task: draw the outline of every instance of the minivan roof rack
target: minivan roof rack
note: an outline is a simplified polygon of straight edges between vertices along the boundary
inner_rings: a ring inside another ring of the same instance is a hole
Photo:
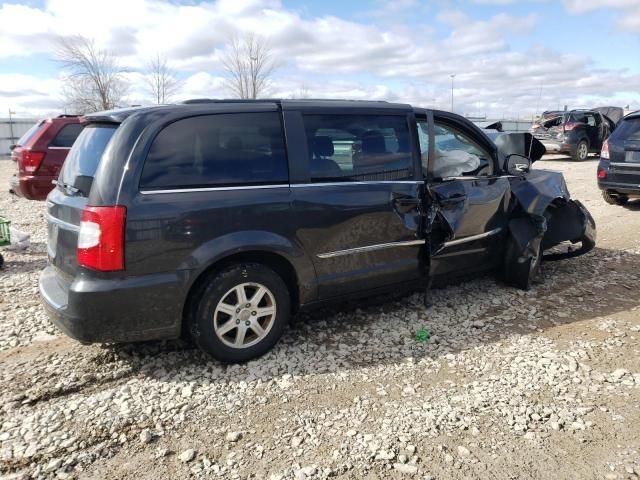
[[[361,100],[339,99],[313,98],[287,99],[274,99],[270,98],[258,99],[220,99],[200,98],[198,99],[189,99],[178,103],[183,105],[195,104],[218,103],[266,103],[270,102],[281,103],[283,100],[289,102],[351,102],[374,103],[389,103],[384,100]]]
[[[272,102],[278,102],[281,100],[275,99],[218,99],[202,98],[197,99],[189,99],[178,103],[187,105],[192,104],[222,103],[249,103]]]

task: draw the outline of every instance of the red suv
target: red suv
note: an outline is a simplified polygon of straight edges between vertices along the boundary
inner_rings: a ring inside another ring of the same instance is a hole
[[[10,180],[11,191],[17,195],[32,200],[44,200],[54,187],[53,181],[57,179],[60,170],[71,147],[83,128],[78,116],[60,115],[59,117],[43,120],[29,129],[12,149],[11,159],[16,162],[17,172]]]

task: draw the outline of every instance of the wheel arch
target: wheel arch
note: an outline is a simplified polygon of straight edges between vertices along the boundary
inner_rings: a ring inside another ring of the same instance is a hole
[[[181,324],[181,330],[184,334],[187,320],[192,313],[193,301],[201,292],[207,281],[213,273],[224,269],[232,265],[242,263],[258,263],[271,269],[281,277],[288,289],[291,297],[291,311],[292,315],[296,313],[306,294],[301,282],[299,273],[293,263],[284,254],[265,249],[254,248],[228,254],[215,259],[199,272],[191,284],[184,300]]]

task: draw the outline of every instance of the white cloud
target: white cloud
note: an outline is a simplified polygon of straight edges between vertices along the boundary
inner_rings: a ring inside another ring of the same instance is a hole
[[[616,15],[615,24],[616,27],[628,32],[640,34],[640,5],[639,0],[564,0],[565,7],[570,14],[583,14],[598,10],[605,9],[609,11],[618,10],[622,10],[622,13]]]
[[[577,14],[586,13],[594,10],[601,9],[628,8],[638,8],[638,0],[605,0],[607,1],[599,0],[563,0],[568,12]]]
[[[117,52],[131,71],[130,103],[141,103],[145,98],[141,68],[149,58],[159,52],[167,55],[171,67],[177,69],[185,80],[181,95],[176,98],[227,96],[219,57],[232,33],[254,32],[268,38],[282,66],[273,82],[272,96],[296,96],[302,87],[313,97],[366,98],[406,101],[421,105],[447,107],[450,96],[450,74],[456,73],[456,104],[461,112],[512,113],[519,114],[532,113],[538,103],[545,109],[566,103],[576,106],[582,102],[608,99],[615,94],[629,102],[638,101],[639,75],[597,68],[589,57],[572,55],[534,45],[523,51],[511,50],[510,37],[526,38],[541,20],[534,14],[523,16],[500,14],[481,20],[475,19],[460,11],[448,9],[427,17],[431,24],[410,27],[400,22],[393,24],[372,22],[373,17],[358,21],[332,16],[309,17],[284,7],[278,0],[225,0],[187,4],[179,4],[163,0],[115,0],[100,3],[77,0],[48,0],[42,9],[5,3],[0,8],[0,62],[11,62],[13,58],[39,54],[53,55],[55,35],[81,34],[94,37],[99,45]],[[54,100],[59,102],[60,83],[56,77],[44,80],[25,75],[20,80],[0,75],[0,109],[7,105],[33,112],[49,111]],[[397,14],[414,8],[415,0],[403,0],[398,4],[378,2],[377,7]],[[596,2],[585,0],[589,7],[567,0],[567,9],[578,14],[596,6]],[[474,0],[493,3],[506,0]],[[625,0],[614,0],[623,8]],[[633,27],[633,15],[626,18]]]

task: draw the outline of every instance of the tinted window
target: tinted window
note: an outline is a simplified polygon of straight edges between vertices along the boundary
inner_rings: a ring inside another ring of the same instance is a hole
[[[345,181],[402,180],[413,178],[413,170],[409,131],[405,116],[305,115],[304,120],[308,146],[312,182]]]
[[[77,123],[64,125],[60,130],[49,146],[52,147],[58,147],[71,148],[73,144],[82,130],[83,126]]]
[[[38,131],[41,126],[45,123],[44,121],[40,121],[32,126],[17,142],[16,144],[19,146],[25,146],[34,136]]]
[[[90,180],[94,176],[105,148],[116,130],[117,126],[113,125],[96,125],[88,126],[81,132],[70,151],[64,163],[58,179],[65,184],[78,188],[86,195],[89,195],[86,186],[90,184]]]
[[[288,169],[281,125],[278,112],[263,113],[245,113],[210,115],[189,118],[177,121],[164,128],[153,141],[143,169],[140,186],[146,189],[277,184],[288,183]]]
[[[569,117],[567,123],[573,122],[580,123],[587,123],[587,121],[584,113],[572,113]]]
[[[452,126],[436,122],[434,128],[435,158],[433,168],[433,176],[442,178],[464,176],[487,176],[494,174],[494,167],[491,155],[479,144],[465,133]]]
[[[585,115],[586,119],[586,122],[591,126],[596,126],[596,121],[595,117],[591,114],[587,114]]]
[[[611,137],[612,140],[620,139],[624,140],[629,139],[640,140],[640,118],[633,118],[631,119],[623,120],[616,128],[612,134]]]

